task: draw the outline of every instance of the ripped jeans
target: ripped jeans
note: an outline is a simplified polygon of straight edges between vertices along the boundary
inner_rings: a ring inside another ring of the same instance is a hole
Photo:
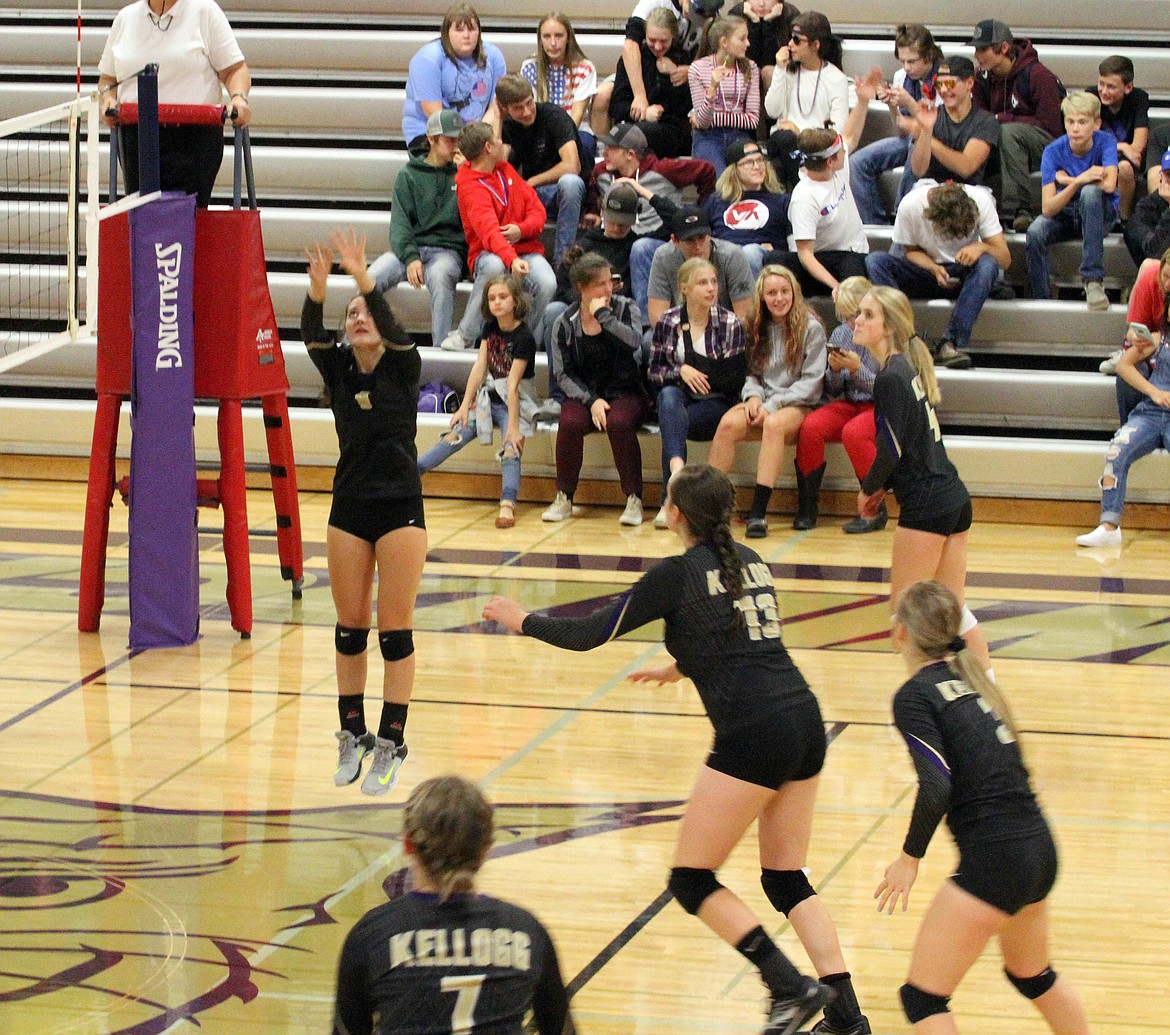
[[[1160,407],[1148,398],[1144,398],[1133,410],[1125,424],[1116,432],[1106,451],[1104,475],[1101,480],[1102,494],[1101,522],[1120,526],[1126,491],[1128,470],[1134,462],[1148,455],[1160,446],[1170,451],[1170,409]],[[1105,486],[1108,478],[1115,480],[1113,486]]]

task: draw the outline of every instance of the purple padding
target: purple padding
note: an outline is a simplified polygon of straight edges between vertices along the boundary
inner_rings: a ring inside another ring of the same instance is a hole
[[[132,287],[132,354],[129,546],[130,648],[135,649],[188,645],[196,640],[199,632],[194,425],[193,313],[195,197],[171,192],[129,213]]]

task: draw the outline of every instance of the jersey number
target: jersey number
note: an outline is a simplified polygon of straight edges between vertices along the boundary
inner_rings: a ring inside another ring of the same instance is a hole
[[[452,1013],[451,1028],[453,1035],[471,1035],[474,1028],[474,1012],[486,974],[473,974],[458,976],[446,976],[441,979],[440,988],[442,992],[456,992],[456,1002]]]
[[[912,381],[913,390],[917,399],[923,402],[926,410],[928,422],[932,430],[935,442],[941,442],[941,431],[935,410],[926,397],[926,392],[919,377],[915,376]]]
[[[754,596],[748,593],[736,600],[735,605],[743,614],[750,640],[757,641],[763,638],[773,639],[780,637],[780,623],[776,599],[772,593],[761,593]]]

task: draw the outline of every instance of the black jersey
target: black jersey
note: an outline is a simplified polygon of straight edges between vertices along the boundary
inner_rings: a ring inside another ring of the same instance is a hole
[[[874,393],[877,455],[861,486],[864,492],[871,494],[883,488],[892,489],[905,518],[927,518],[957,510],[969,501],[969,495],[946,452],[936,414],[912,365],[905,356],[895,353],[874,380]]]
[[[451,1035],[452,1031],[487,1035],[520,1035],[528,1011],[532,1010],[539,1035],[572,1035],[574,1030],[555,949],[547,931],[531,913],[515,905],[484,895],[455,896],[442,904],[434,893],[413,892],[368,911],[345,939],[339,964],[334,1024],[334,1035]]]
[[[310,356],[329,390],[340,450],[333,486],[336,495],[365,499],[399,499],[422,495],[415,442],[421,360],[411,338],[399,325],[381,293],[373,291],[363,297],[387,348],[373,371],[366,375],[358,368],[349,345],[340,345],[323,325],[321,305],[306,297],[301,316],[301,332]]]
[[[737,602],[730,599],[722,582],[717,552],[711,542],[703,542],[657,565],[613,604],[585,617],[555,617],[531,614],[524,621],[523,633],[570,650],[587,651],[659,618],[665,621],[665,645],[681,672],[693,680],[709,717],[718,732],[757,723],[761,715],[772,714],[813,697],[808,685],[788,654],[781,640],[781,623],[770,570],[755,552],[741,544],[735,544],[744,566],[744,592]],[[733,626],[734,608],[745,618],[742,627]]]
[[[1045,820],[1030,786],[1019,748],[1008,726],[996,716],[986,701],[956,676],[946,662],[938,662],[922,669],[898,690],[893,701],[894,723],[905,739],[918,775],[919,786],[910,827],[903,848],[907,854],[921,859],[943,814],[960,850],[967,845],[1013,839],[1046,829]]]

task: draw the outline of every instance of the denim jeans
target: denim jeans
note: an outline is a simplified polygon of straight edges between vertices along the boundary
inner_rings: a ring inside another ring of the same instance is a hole
[[[420,246],[420,258],[424,266],[424,282],[430,295],[433,341],[437,344],[445,338],[453,326],[456,286],[465,271],[464,257],[452,250],[429,246]],[[384,292],[402,282],[406,277],[406,267],[393,252],[387,251],[371,264],[370,271],[379,292]]]
[[[751,139],[750,135],[744,130],[726,127],[719,128],[695,129],[692,134],[691,157],[698,160],[705,160],[714,166],[716,176],[720,175],[726,167],[725,150],[732,143]]]
[[[776,262],[776,257],[778,253],[776,249],[767,249],[761,244],[747,244],[742,246],[742,251],[748,263],[753,278],[757,278],[764,265]]]
[[[449,432],[445,432],[438,442],[417,460],[418,472],[423,475],[437,467],[477,437],[476,421],[473,407],[468,423],[458,430],[458,439],[454,442],[448,441]],[[502,482],[501,499],[516,503],[521,477],[521,459],[506,448],[500,457]],[[508,422],[508,405],[493,396],[491,403],[493,425],[501,429],[501,439],[506,433]]]
[[[658,249],[668,242],[647,236],[636,240],[630,252],[631,286],[634,300],[644,320],[648,323],[648,285],[653,258]]]
[[[891,215],[886,211],[879,184],[882,173],[907,164],[912,143],[911,137],[892,136],[878,140],[853,153],[849,158],[849,173],[851,189],[863,223],[870,224],[888,225],[892,222]],[[903,192],[899,190],[899,201]]]
[[[593,133],[586,128],[580,127],[577,134],[579,152],[582,168],[581,177],[587,184],[596,163],[597,147],[597,142]]]
[[[1083,242],[1083,256],[1079,271],[1083,282],[1101,281],[1104,277],[1104,237],[1115,221],[1116,214],[1111,202],[1112,195],[1106,195],[1098,185],[1085,185],[1072,201],[1053,218],[1038,216],[1029,227],[1026,236],[1027,264],[1032,297],[1036,299],[1050,299],[1049,251],[1052,244],[1062,241],[1082,238]]]
[[[711,441],[722,417],[734,403],[720,396],[692,400],[684,389],[676,385],[668,385],[659,392],[657,399],[657,412],[662,444],[662,480],[664,496],[670,473],[670,460],[674,458],[687,459],[687,440]]]
[[[554,184],[547,184],[535,188],[537,194],[546,209],[547,215],[551,218],[555,216],[556,224],[554,244],[553,265],[559,264],[563,254],[575,241],[586,189],[585,182],[579,174],[565,174]]]
[[[949,274],[959,278],[961,283],[945,334],[960,350],[968,346],[974,325],[982,307],[1001,275],[1000,266],[990,254],[982,254],[974,265],[968,266],[957,263],[943,264]],[[941,287],[931,273],[900,255],[887,252],[871,252],[866,258],[866,265],[870,280],[875,284],[897,288],[912,298],[951,298],[952,290]]]
[[[541,341],[544,311],[556,292],[556,279],[554,271],[544,256],[538,253],[520,256],[529,264],[530,271],[523,279],[524,288],[532,297],[532,304],[526,322],[536,341]],[[507,272],[502,260],[492,252],[484,251],[476,259],[475,273],[471,295],[459,327],[461,335],[469,345],[477,346],[483,323],[481,306],[486,283],[493,277]]]
[[[1160,446],[1170,451],[1170,410],[1161,407],[1145,397],[1133,410],[1125,424],[1116,432],[1106,452],[1102,489],[1101,522],[1120,525],[1124,504],[1128,471],[1131,465]],[[1104,480],[1109,477],[1116,479],[1113,487],[1105,487]]]

